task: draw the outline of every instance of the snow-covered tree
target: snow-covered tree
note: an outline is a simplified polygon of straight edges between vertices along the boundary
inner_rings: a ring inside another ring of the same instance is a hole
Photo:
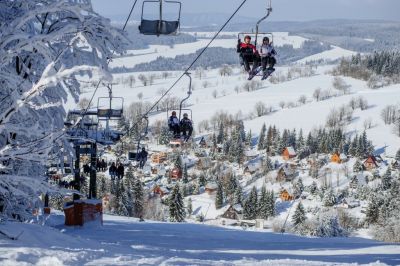
[[[258,201],[258,217],[262,219],[267,219],[269,215],[269,209],[268,211],[269,203],[269,196],[266,189],[265,185],[263,185],[260,192],[260,197]]]
[[[243,202],[243,194],[241,186],[240,187],[239,183],[234,193],[234,197],[233,204],[241,204],[242,206]]]
[[[224,202],[223,188],[221,183],[220,185],[219,181],[217,185],[217,190],[215,200],[215,205],[216,209],[218,209],[222,207]]]
[[[0,15],[1,19],[0,30],[0,82],[2,86],[0,93],[0,167],[5,174],[1,174],[0,183],[7,188],[4,192],[5,198],[22,197],[28,202],[34,200],[39,192],[48,190],[44,185],[40,185],[30,179],[41,179],[44,174],[44,165],[51,152],[57,152],[61,146],[68,147],[63,129],[65,113],[62,103],[70,94],[77,102],[80,94],[80,85],[77,79],[78,75],[95,75],[107,81],[111,81],[111,76],[108,72],[107,61],[112,55],[113,50],[119,53],[125,41],[120,33],[106,20],[93,11],[90,0],[70,1],[46,0],[5,0],[0,2]],[[30,213],[29,209],[16,205],[9,206],[23,219]],[[29,195],[28,191],[22,191],[21,180],[35,192]],[[16,201],[12,199],[9,204]]]
[[[169,212],[170,220],[173,222],[183,222],[185,217],[185,212],[183,198],[182,192],[180,191],[180,187],[178,183],[174,186],[174,187],[171,193],[168,201],[169,203]]]
[[[298,178],[296,182],[293,184],[293,188],[295,197],[299,197],[302,193],[304,190],[304,186],[301,178]]]
[[[190,217],[193,211],[192,206],[192,199],[190,198],[189,197],[186,208],[188,217]]]
[[[381,182],[382,180],[382,188],[385,190],[389,189],[391,187],[392,177],[391,169],[392,168],[388,167],[384,175],[383,176]]]
[[[266,127],[265,123],[264,123],[261,129],[261,130],[258,140],[258,144],[257,149],[259,150],[261,150],[267,147],[264,147],[265,141]]]
[[[364,165],[363,167],[362,163],[358,160],[357,159],[353,166],[353,172],[357,173],[360,172],[364,170]]]
[[[244,207],[244,215],[245,219],[255,219],[257,215],[258,199],[257,191],[255,186],[253,186],[249,196],[245,202]]]
[[[330,207],[335,205],[337,200],[335,195],[332,189],[328,189],[325,193],[324,197],[323,198],[323,202],[324,206]]]
[[[187,165],[186,162],[184,165],[182,178],[182,182],[186,184],[189,182],[188,176],[188,172]]]
[[[144,192],[143,185],[139,178],[136,178],[134,182],[132,190],[133,190],[134,214],[134,216],[140,218],[143,216],[144,210]]]
[[[396,160],[399,161],[400,161],[400,149],[398,150],[397,151],[395,157]]]
[[[292,220],[293,224],[295,227],[304,223],[306,219],[306,216],[304,208],[301,202],[299,202],[292,217]]]

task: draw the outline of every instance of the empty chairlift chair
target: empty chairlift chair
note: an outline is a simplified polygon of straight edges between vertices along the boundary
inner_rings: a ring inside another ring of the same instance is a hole
[[[181,2],[175,1],[153,0],[148,0],[144,1],[143,0],[141,18],[141,23],[139,27],[139,33],[146,35],[177,35],[179,31],[180,27]],[[173,4],[178,6],[178,16],[177,20],[163,20],[163,1],[166,4]],[[159,3],[159,19],[154,20],[146,19],[144,17],[144,12],[145,6],[150,3]]]

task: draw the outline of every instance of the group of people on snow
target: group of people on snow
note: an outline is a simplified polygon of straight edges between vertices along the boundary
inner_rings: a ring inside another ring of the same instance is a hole
[[[118,163],[118,165],[117,166],[115,162],[112,162],[111,166],[109,168],[109,174],[111,178],[111,180],[115,180],[116,176],[117,178],[118,179],[122,179],[124,176],[124,167],[122,163]]]
[[[239,54],[241,65],[244,65],[245,70],[249,73],[249,77],[255,75],[258,67],[261,63],[263,74],[263,80],[274,70],[274,66],[276,63],[275,55],[277,54],[273,46],[268,37],[264,37],[262,44],[259,51],[257,50],[255,45],[251,44],[251,37],[248,35],[246,35],[243,42],[238,38],[237,51]],[[252,68],[250,70],[250,63],[253,62]],[[268,69],[266,68],[268,64]]]
[[[183,117],[179,122],[179,120],[176,115],[176,113],[174,110],[168,120],[169,131],[173,132],[174,138],[180,138],[182,133],[185,142],[188,141],[191,136],[193,131],[193,127],[192,122],[189,118],[187,113],[183,113]]]

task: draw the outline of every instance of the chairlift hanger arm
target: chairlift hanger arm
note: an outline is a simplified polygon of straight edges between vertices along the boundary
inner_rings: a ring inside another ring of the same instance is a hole
[[[187,97],[186,97],[180,102],[179,115],[179,122],[181,119],[181,115],[183,104],[187,99],[189,99],[192,93],[192,80],[191,73],[187,72],[184,73],[184,74],[189,77],[189,89],[187,93],[188,94]]]
[[[257,39],[259,31],[259,27],[260,23],[269,17],[272,11],[272,0],[269,1],[269,6],[267,8],[267,14],[258,21],[257,20],[256,28],[255,43],[256,48],[257,46]]]

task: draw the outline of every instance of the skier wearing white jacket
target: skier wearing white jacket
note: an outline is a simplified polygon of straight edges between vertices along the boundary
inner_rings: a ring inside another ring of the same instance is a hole
[[[270,42],[268,37],[264,37],[262,46],[260,48],[261,63],[264,74],[267,67],[267,63],[269,65],[268,70],[274,70],[273,68],[276,63],[276,59],[275,58],[276,52],[274,48]]]

